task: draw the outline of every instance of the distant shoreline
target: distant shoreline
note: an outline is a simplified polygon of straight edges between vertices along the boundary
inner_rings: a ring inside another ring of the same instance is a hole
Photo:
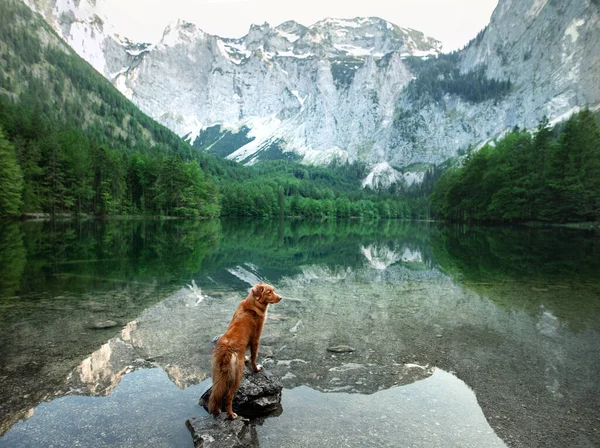
[[[204,217],[186,217],[151,215],[112,215],[98,216],[86,214],[64,213],[53,214],[47,213],[24,213],[19,217],[4,219],[4,221],[25,221],[29,222],[44,221],[66,221],[79,219],[84,220],[97,220],[101,221],[126,220],[197,220],[220,219],[258,219],[263,220],[282,219],[316,220],[349,220],[362,219],[359,217],[333,218],[319,218],[300,216],[274,216],[257,218],[229,216],[222,216],[214,218]],[[385,220],[408,221],[434,223],[444,223],[454,225],[504,226],[516,226],[532,228],[555,227],[559,227],[584,230],[595,230],[600,229],[600,221],[582,222],[564,223],[537,221],[518,222],[508,223],[468,221],[450,221],[431,219],[378,218],[376,218],[377,221]],[[370,218],[362,218],[368,220]]]

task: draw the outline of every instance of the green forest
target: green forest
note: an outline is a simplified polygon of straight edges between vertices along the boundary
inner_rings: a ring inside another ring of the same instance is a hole
[[[552,130],[546,118],[542,120],[534,134],[517,128],[493,144],[487,144],[477,152],[472,152],[465,157],[462,166],[447,170],[440,178],[431,197],[431,207],[436,217],[449,220],[466,221],[464,220],[507,222],[544,221],[553,222],[579,222],[600,220],[600,129],[593,113],[588,110],[583,110]]]
[[[432,101],[439,102],[445,94],[456,95],[467,101],[476,103],[492,99],[497,100],[510,91],[512,85],[510,80],[499,80],[487,78],[486,67],[482,65],[475,70],[465,73],[461,72],[460,67],[459,52],[454,52],[447,54],[441,54],[434,58],[426,59],[415,57],[407,57],[407,62],[417,75],[406,87],[407,94],[414,102],[421,103]]]
[[[0,2],[0,55],[0,216],[16,217],[25,213],[80,214],[97,216],[120,215],[195,217],[239,216],[260,217],[273,216],[403,218],[423,218],[428,214],[426,192],[408,198],[361,189],[360,179],[366,175],[365,166],[358,164],[342,164],[328,168],[309,167],[288,161],[271,161],[256,167],[244,167],[193,148],[172,132],[143,114],[105,79],[63,43],[42,19],[17,0]]]

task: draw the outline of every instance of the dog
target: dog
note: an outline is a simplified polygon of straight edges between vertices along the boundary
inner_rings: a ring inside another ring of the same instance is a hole
[[[268,305],[279,302],[283,297],[275,293],[273,286],[261,282],[254,286],[247,297],[240,303],[226,331],[217,341],[212,358],[212,370],[213,384],[208,407],[210,413],[220,415],[223,398],[225,399],[225,410],[232,421],[238,416],[232,411],[232,401],[243,377],[246,349],[250,347],[250,361],[253,372],[261,371],[262,366],[256,364],[260,339],[264,324]]]

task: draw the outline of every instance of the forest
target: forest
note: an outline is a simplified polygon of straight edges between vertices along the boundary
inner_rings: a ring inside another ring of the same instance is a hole
[[[442,219],[460,221],[522,222],[531,221],[560,222],[579,222],[600,220],[600,129],[593,113],[586,109],[574,115],[561,125],[551,128],[546,117],[540,122],[535,133],[516,128],[496,142],[487,144],[478,151],[466,154],[461,166],[447,170],[440,178],[431,197],[431,206],[435,216]]]

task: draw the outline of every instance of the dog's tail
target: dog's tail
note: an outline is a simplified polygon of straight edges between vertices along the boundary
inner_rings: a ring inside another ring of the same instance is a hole
[[[212,373],[213,381],[212,390],[209,401],[208,408],[209,412],[213,414],[220,414],[222,401],[226,393],[235,385],[237,365],[238,361],[236,353],[222,346],[217,346],[212,362]]]

